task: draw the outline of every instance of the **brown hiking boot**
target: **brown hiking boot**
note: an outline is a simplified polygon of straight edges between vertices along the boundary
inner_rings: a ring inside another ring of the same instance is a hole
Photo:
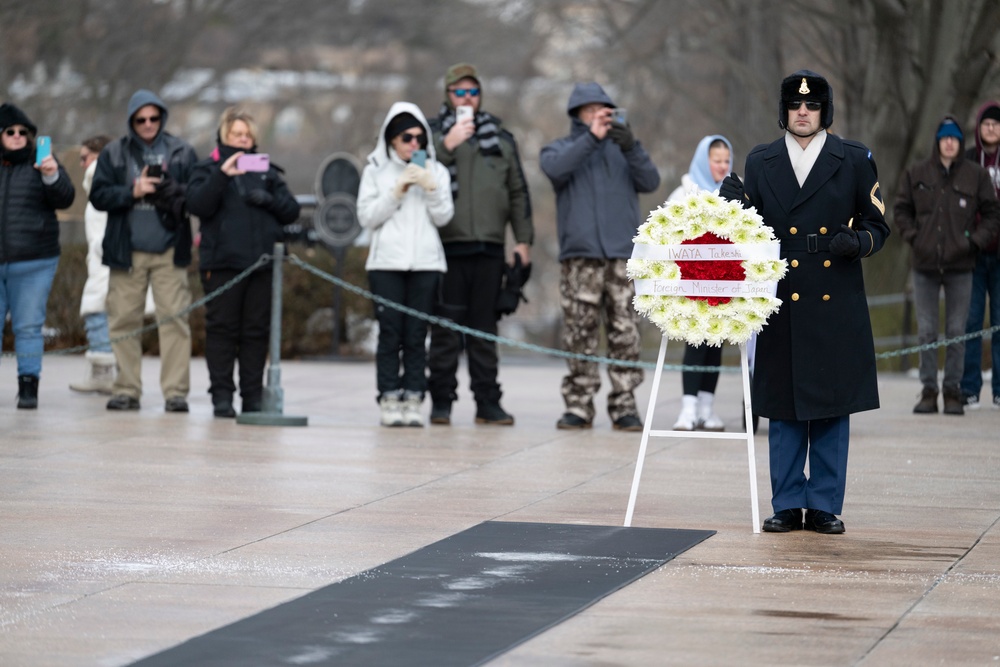
[[[914,408],[912,412],[919,414],[929,414],[938,412],[937,401],[938,391],[935,389],[924,387],[922,391],[921,399]]]
[[[945,390],[943,394],[943,398],[944,406],[943,413],[950,415],[964,415],[963,398],[960,391]]]

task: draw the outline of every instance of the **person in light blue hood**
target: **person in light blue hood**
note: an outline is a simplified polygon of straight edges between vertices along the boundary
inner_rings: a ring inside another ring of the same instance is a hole
[[[675,201],[705,191],[717,193],[722,182],[731,171],[730,167],[734,160],[731,143],[721,135],[708,135],[701,139],[692,158],[688,173],[684,175],[680,186],[672,192],[668,200]],[[724,421],[714,412],[714,396],[720,372],[705,372],[683,371],[682,376],[682,409],[672,429],[687,431],[695,430],[724,431]],[[723,347],[706,345],[694,346],[686,343],[683,359],[684,366],[721,366]]]
[[[634,290],[626,275],[626,264],[632,250],[632,240],[641,221],[637,193],[654,191],[661,183],[657,169],[620,114],[614,116],[615,103],[598,83],[577,83],[569,98],[570,134],[543,147],[540,157],[541,167],[556,191],[561,271],[560,290],[564,320],[563,346],[572,353],[596,354],[602,316],[608,333],[608,355],[614,359],[638,360],[640,345],[637,316],[632,306]],[[595,413],[593,397],[601,385],[597,363],[569,360],[569,372],[561,382],[566,411],[556,423],[559,429],[590,429]],[[641,369],[611,366],[607,369],[611,388],[608,397],[608,412],[615,430],[641,431],[643,427],[633,393],[644,377]]]
[[[163,321],[158,330],[162,366],[160,382],[167,412],[188,412],[189,368],[191,345],[188,317],[168,318],[190,306],[191,296],[186,267],[191,261],[192,233],[185,202],[185,188],[198,156],[190,145],[164,130],[168,117],[167,107],[156,94],[143,88],[132,95],[127,108],[127,132],[123,137],[108,144],[99,155],[89,200],[97,210],[109,213],[102,247],[104,264],[111,267],[106,305],[111,339],[121,338],[112,345],[119,370],[107,408],[111,410],[138,410],[141,391],[141,340],[135,336],[125,336],[142,326],[147,288],[151,285],[157,320]]]

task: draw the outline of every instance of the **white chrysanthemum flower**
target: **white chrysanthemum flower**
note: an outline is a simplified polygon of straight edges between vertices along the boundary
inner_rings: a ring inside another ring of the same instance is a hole
[[[727,302],[713,306],[705,299],[671,295],[665,296],[651,294],[634,296],[633,304],[636,311],[648,317],[666,336],[696,345],[704,344],[719,345],[726,341],[737,344],[743,343],[763,328],[768,317],[780,308],[781,301],[771,297],[732,298]],[[773,230],[765,226],[755,209],[745,209],[737,202],[728,202],[711,193],[702,192],[677,202],[668,202],[651,211],[646,221],[637,231],[635,241],[655,245],[679,245],[685,241],[696,239],[710,231],[722,240],[740,244],[771,243],[775,241]],[[677,262],[662,260],[628,260],[627,271],[630,278],[677,280],[684,278]],[[747,284],[774,281],[782,278],[788,269],[785,260],[761,260],[742,261]]]

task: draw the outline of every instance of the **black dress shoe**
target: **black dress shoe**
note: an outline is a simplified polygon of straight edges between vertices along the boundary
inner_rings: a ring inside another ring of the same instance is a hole
[[[763,532],[775,532],[782,533],[803,529],[802,518],[802,510],[799,508],[782,510],[777,512],[763,522]]]
[[[810,530],[823,534],[841,534],[845,532],[845,526],[843,522],[834,515],[825,511],[817,510],[807,509],[805,515],[805,529]]]
[[[564,430],[577,430],[588,429],[592,427],[592,422],[584,419],[576,414],[570,412],[566,412],[561,416],[556,425],[557,429]]]

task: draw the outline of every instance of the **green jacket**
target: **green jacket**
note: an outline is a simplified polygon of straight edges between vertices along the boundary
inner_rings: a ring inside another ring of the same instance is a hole
[[[503,246],[505,242],[505,228],[509,221],[516,243],[532,244],[534,235],[529,194],[514,138],[508,131],[500,130],[501,156],[483,156],[473,138],[460,145],[452,153],[445,149],[441,132],[434,132],[437,159],[457,176],[458,187],[454,202],[454,215],[451,221],[439,230],[442,242],[446,245],[450,243],[477,242],[495,243]]]

